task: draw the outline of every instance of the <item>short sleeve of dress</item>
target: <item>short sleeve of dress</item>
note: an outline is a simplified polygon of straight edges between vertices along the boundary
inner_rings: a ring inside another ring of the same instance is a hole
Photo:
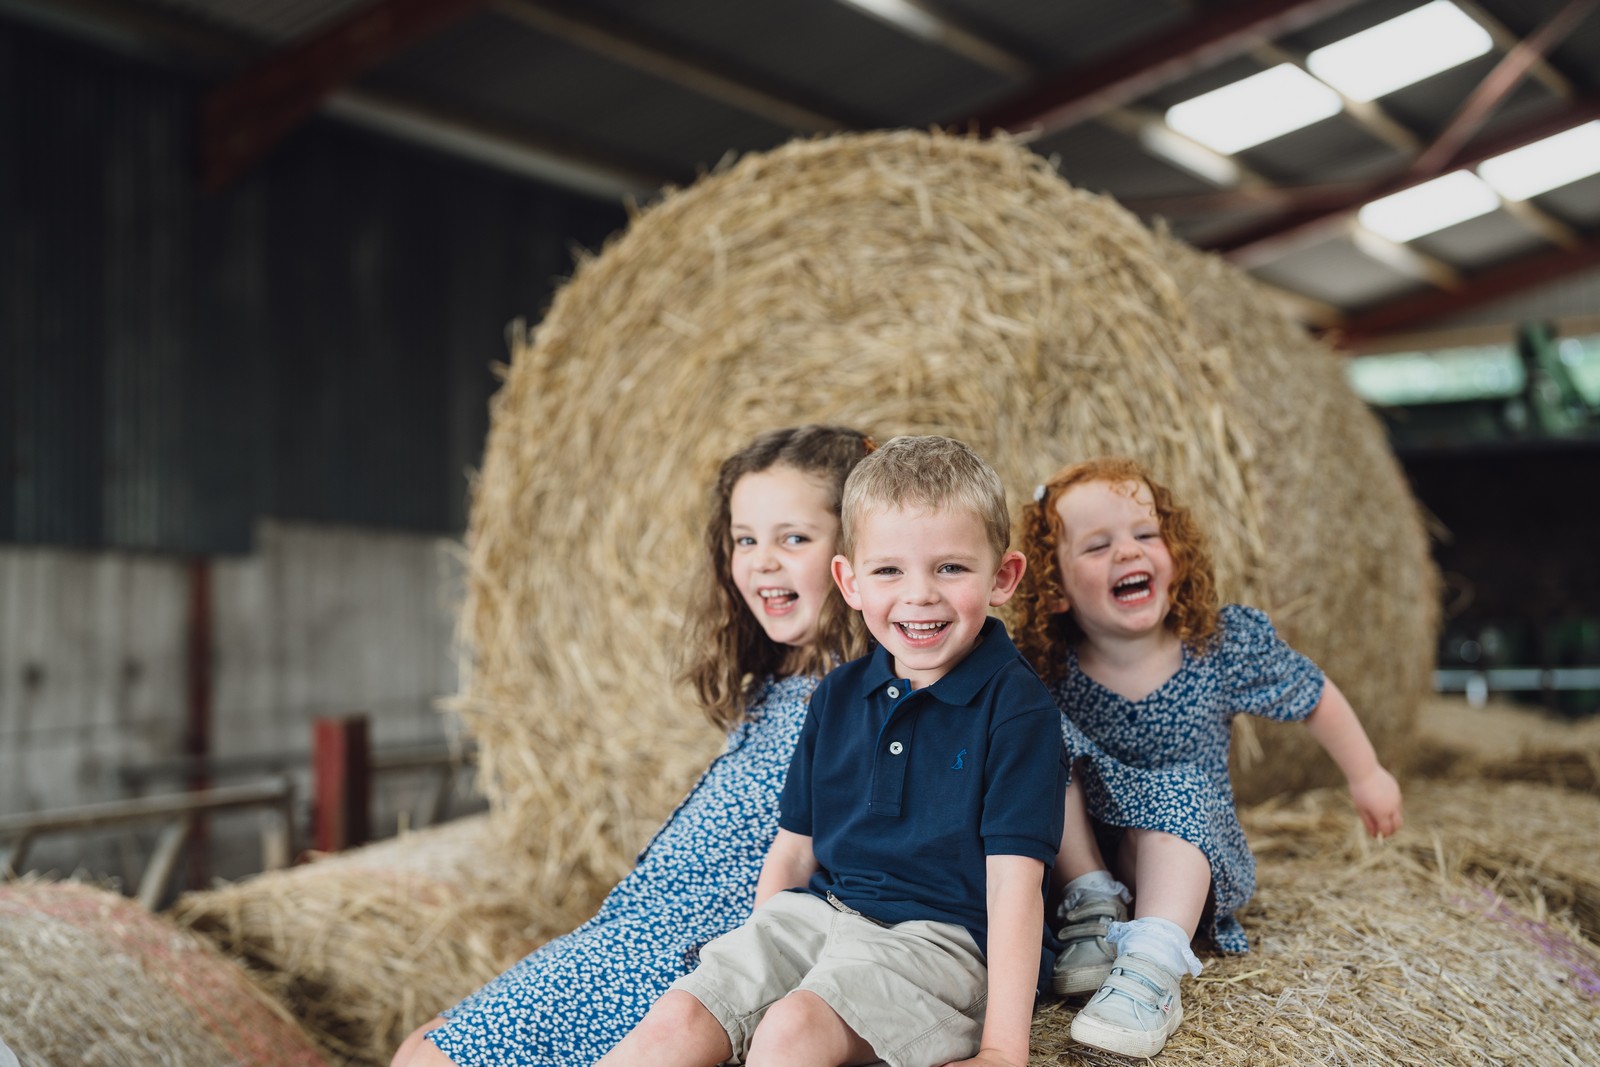
[[[1325,681],[1323,673],[1309,658],[1291,648],[1278,636],[1268,616],[1258,609],[1237,605],[1223,607],[1220,618],[1220,643],[1217,652],[1225,703],[1234,711],[1279,721],[1300,721],[1309,716],[1321,699]]]

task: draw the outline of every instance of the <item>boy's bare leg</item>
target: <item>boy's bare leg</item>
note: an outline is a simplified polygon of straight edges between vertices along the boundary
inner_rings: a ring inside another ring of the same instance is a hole
[[[390,1067],[454,1067],[453,1063],[435,1046],[425,1041],[426,1034],[445,1024],[447,1020],[440,1016],[433,1019],[414,1030],[399,1047],[391,1060]]]
[[[677,989],[669,989],[630,1033],[597,1063],[595,1067],[714,1067],[732,1056],[731,1043],[721,1023],[693,995]]]
[[[870,1044],[858,1035],[821,997],[804,990],[796,990],[771,1006],[756,1029],[746,1061],[748,1067],[834,1067],[870,1063],[878,1059]]]

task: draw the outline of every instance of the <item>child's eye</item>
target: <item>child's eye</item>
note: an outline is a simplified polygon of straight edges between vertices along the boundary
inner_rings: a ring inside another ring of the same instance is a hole
[[[871,572],[875,575],[889,577],[895,576],[899,574],[899,569],[895,567],[886,567],[878,567]]]
[[[749,547],[755,545],[755,539],[747,534],[734,537],[733,542],[736,547]]]
[[[1161,535],[1159,531],[1144,531],[1137,534],[1136,537],[1141,540],[1160,539]]]
[[[953,563],[947,563],[940,566],[939,573],[946,574],[956,574],[965,573],[967,569],[964,565]]]
[[[809,543],[810,539],[805,534],[788,534],[784,539],[784,544],[795,545]]]
[[[1094,542],[1085,546],[1084,553],[1092,553],[1105,550],[1109,547],[1109,542]]]

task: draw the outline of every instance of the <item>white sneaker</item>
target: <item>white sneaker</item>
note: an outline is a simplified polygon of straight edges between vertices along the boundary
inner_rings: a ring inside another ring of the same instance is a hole
[[[1051,988],[1054,993],[1064,995],[1093,992],[1098,989],[1109,975],[1116,956],[1116,949],[1107,942],[1106,937],[1110,923],[1128,921],[1126,907],[1118,897],[1093,897],[1077,907],[1059,916],[1064,925],[1055,936],[1065,944],[1052,969]]]
[[[1150,958],[1139,953],[1125,953],[1117,957],[1107,978],[1087,1004],[1074,1018],[1071,1025],[1071,1037],[1082,1044],[1122,1055],[1147,1058],[1159,1053],[1183,1019],[1178,977]]]

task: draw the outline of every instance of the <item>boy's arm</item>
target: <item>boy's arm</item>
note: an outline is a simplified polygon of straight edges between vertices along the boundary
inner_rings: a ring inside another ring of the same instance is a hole
[[[1369,834],[1380,838],[1392,835],[1403,826],[1401,791],[1395,779],[1379,762],[1374,749],[1348,700],[1330,678],[1325,683],[1321,699],[1306,721],[1308,729],[1345,775],[1352,799]]]
[[[765,858],[757,883],[754,908],[758,909],[775,894],[786,890],[805,886],[819,867],[813,851],[812,838],[780,828]]]
[[[1039,972],[1044,915],[1042,889],[1045,865],[1039,860],[1017,855],[989,855],[986,860],[988,931],[988,1000],[979,1054],[947,1067],[1023,1067],[1028,1062],[1031,1021]]]

